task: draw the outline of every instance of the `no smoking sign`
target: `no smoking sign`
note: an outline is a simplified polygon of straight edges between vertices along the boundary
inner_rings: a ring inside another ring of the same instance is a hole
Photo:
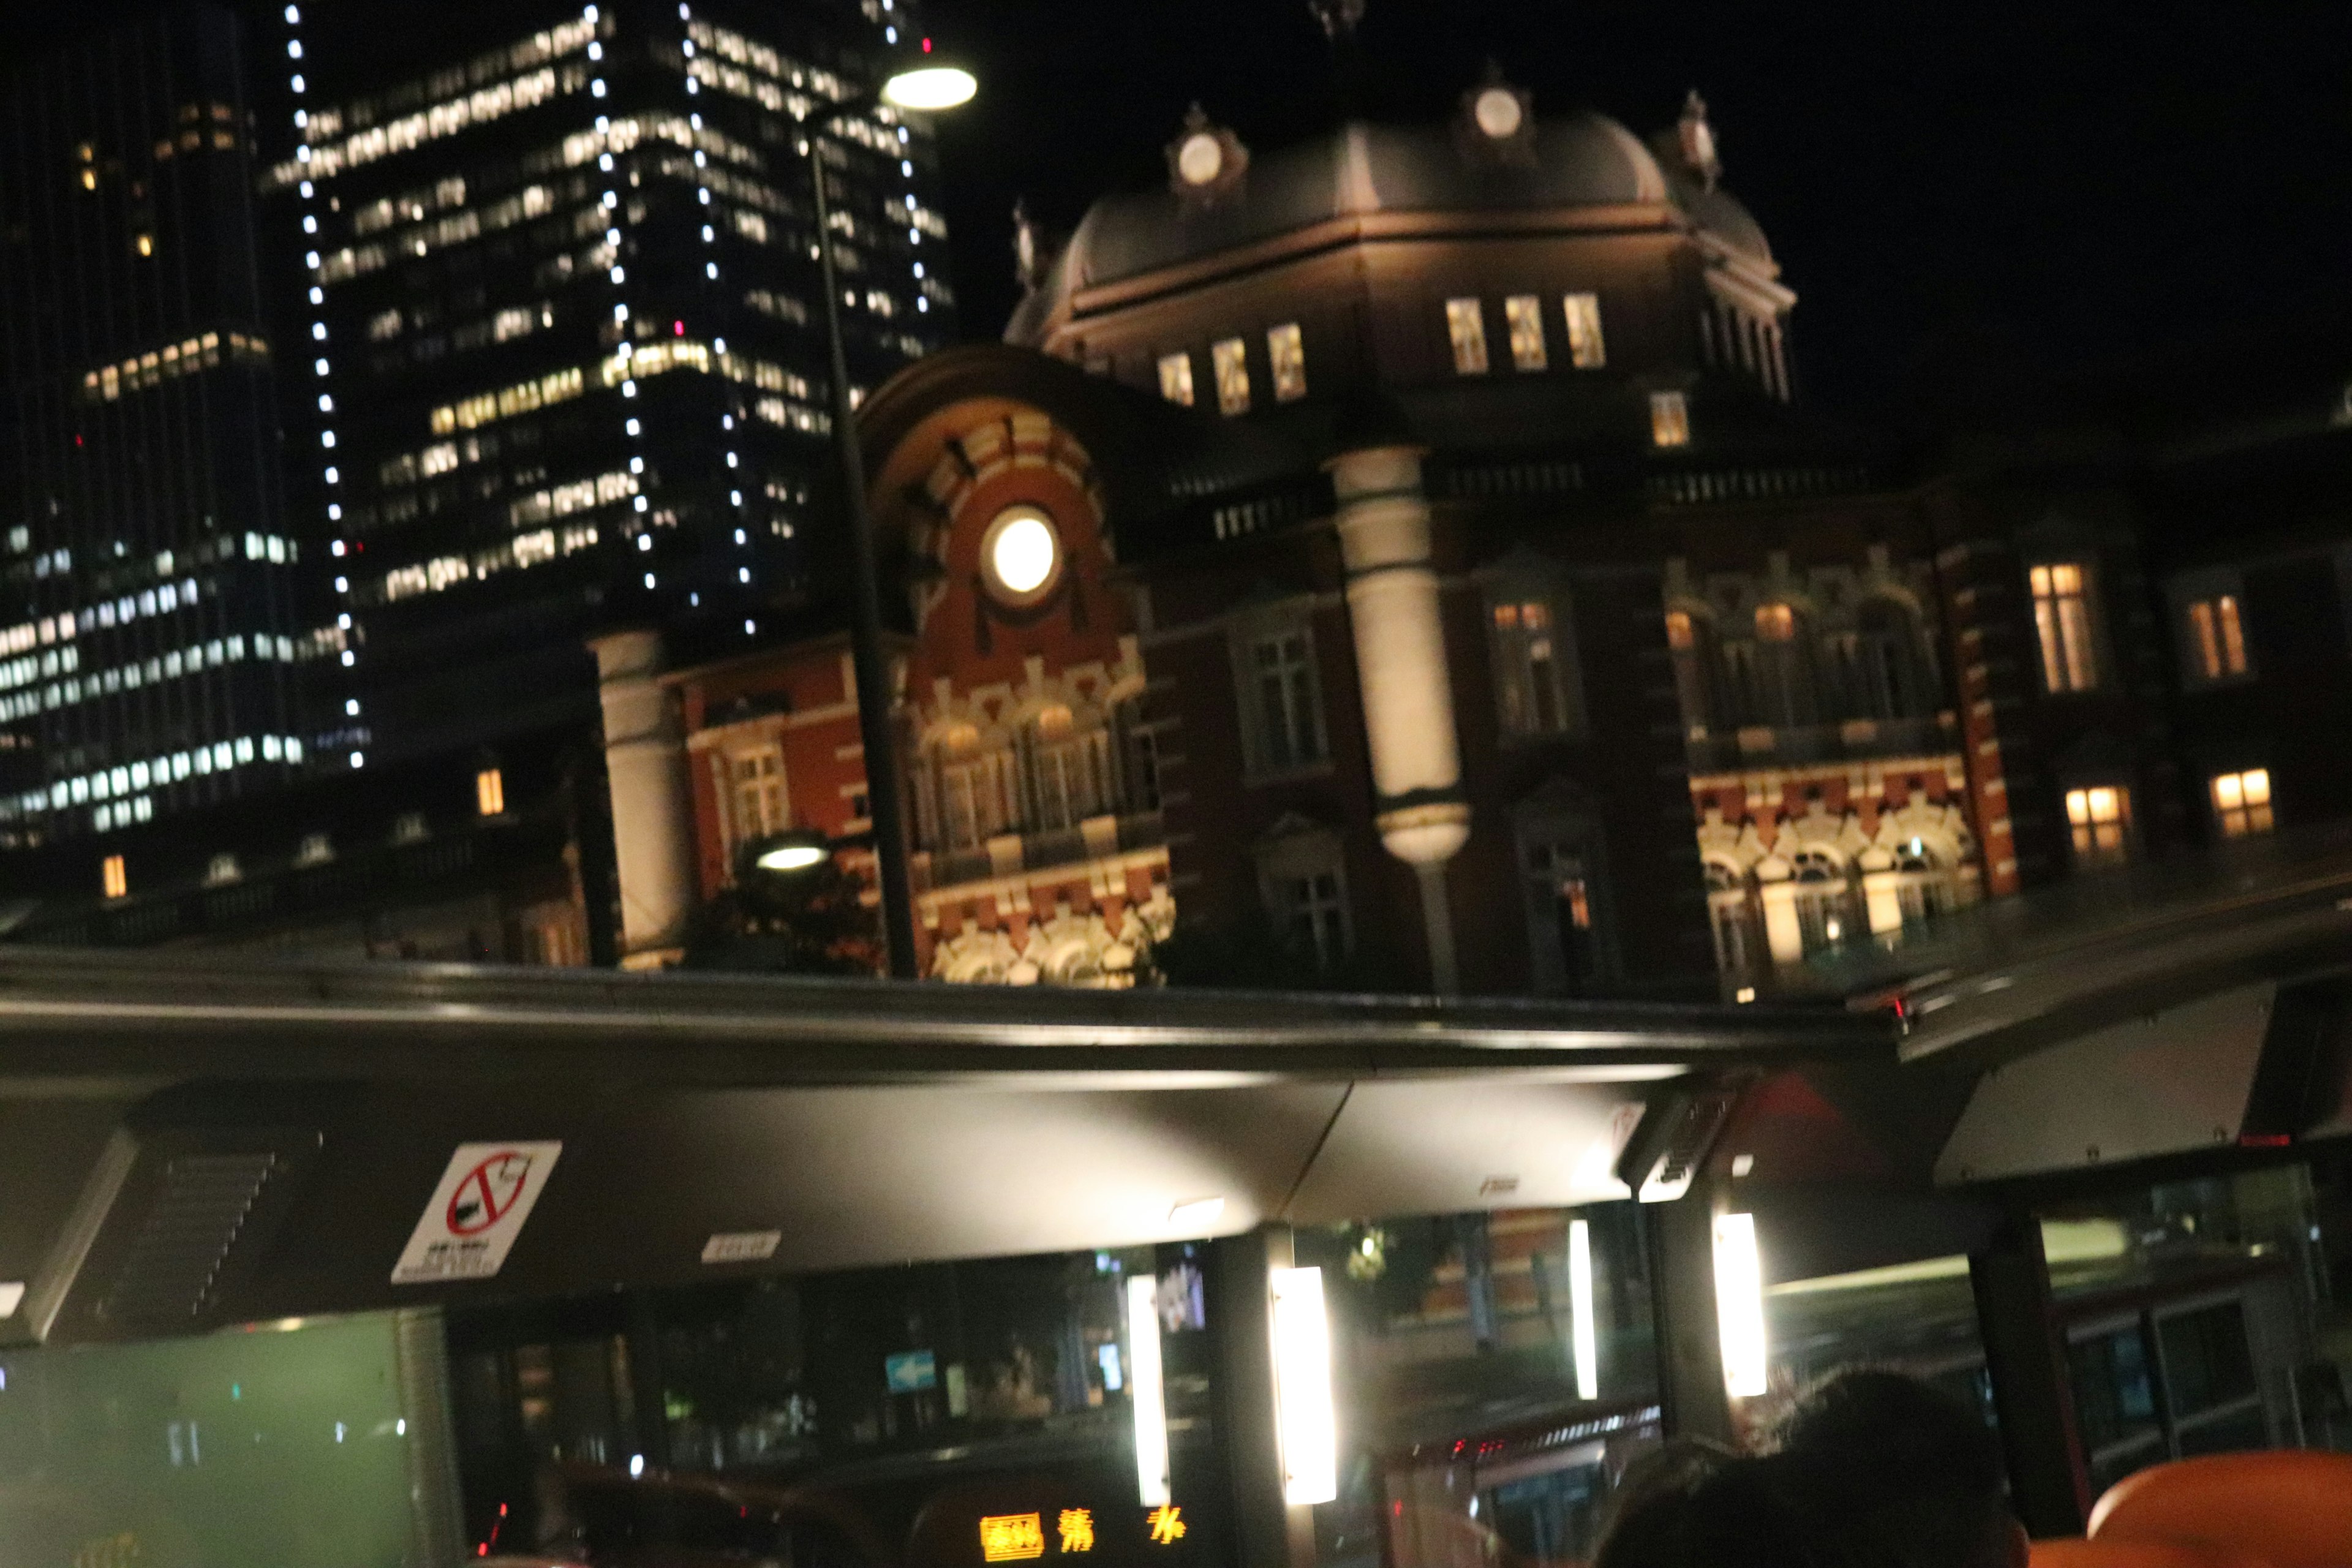
[[[552,1171],[562,1149],[560,1141],[462,1144],[453,1155],[390,1278],[397,1285],[491,1278],[499,1272]]]

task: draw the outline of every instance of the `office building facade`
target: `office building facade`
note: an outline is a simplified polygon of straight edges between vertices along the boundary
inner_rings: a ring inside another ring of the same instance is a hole
[[[262,200],[287,267],[271,304],[289,340],[290,497],[326,564],[316,605],[321,751],[341,764],[529,743],[528,735],[594,722],[596,685],[582,629],[608,616],[654,619],[688,642],[739,647],[807,586],[810,508],[832,448],[803,119],[862,90],[888,54],[916,42],[902,7],[874,0],[862,8],[815,4],[782,12],[627,2],[446,28],[428,66],[386,65],[365,22],[285,9],[262,53],[283,61],[263,112],[278,116]],[[833,179],[853,383],[871,387],[952,331],[929,129],[877,106],[821,140]]]
[[[258,283],[251,147],[239,27],[226,13],[190,5],[46,58],[13,74],[0,115],[0,740],[8,773],[0,788],[0,847],[26,848],[111,833],[266,791],[303,770],[309,753],[294,675],[305,650],[297,581],[312,546],[281,510],[271,371],[275,356]]]

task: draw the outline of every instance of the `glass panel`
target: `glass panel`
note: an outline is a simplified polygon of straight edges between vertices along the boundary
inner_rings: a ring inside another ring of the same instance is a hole
[[[2217,679],[2223,673],[2224,666],[2214,615],[2214,606],[2210,601],[2198,601],[2189,605],[2199,670],[2202,678],[2209,680]]]
[[[2160,1435],[2153,1374],[2141,1326],[2136,1321],[2068,1344],[2068,1362],[2079,1430],[2085,1451],[2095,1459],[2103,1452]]]
[[[2184,1421],[2199,1414],[2250,1396],[2257,1393],[2243,1309],[2238,1301],[2231,1300],[2159,1320],[2158,1331],[2170,1408],[2176,1421]]]
[[[2222,595],[2217,602],[2217,616],[2221,636],[2221,668],[2233,675],[2245,673],[2247,667],[2246,655],[2237,601],[2233,595]]]

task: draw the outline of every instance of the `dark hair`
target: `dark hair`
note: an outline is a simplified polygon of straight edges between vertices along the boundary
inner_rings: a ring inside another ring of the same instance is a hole
[[[2010,1521],[2002,1462],[1997,1441],[1983,1421],[1948,1395],[1914,1377],[1880,1370],[1849,1370],[1833,1374],[1800,1395],[1778,1430],[1777,1456],[1803,1510],[1846,1536],[1860,1559],[1915,1568],[1971,1568],[2001,1561]]]
[[[1790,1487],[1788,1462],[1779,1458],[1743,1458],[1711,1445],[1686,1440],[1671,1444],[1627,1468],[1593,1559],[1593,1568],[1851,1568],[1843,1538],[1806,1513],[1797,1489]]]

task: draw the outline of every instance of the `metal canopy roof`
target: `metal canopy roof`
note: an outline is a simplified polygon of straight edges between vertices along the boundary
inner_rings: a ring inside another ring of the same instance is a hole
[[[222,965],[208,956],[24,952],[0,956],[0,1280],[29,1287],[0,1340],[133,1337],[404,1302],[518,1300],[741,1275],[1134,1245],[1238,1232],[1260,1224],[1581,1203],[1624,1195],[1614,1161],[1657,1085],[1697,1071],[1830,1059],[1892,1064],[1891,1023],[1837,1012],[1422,998],[1032,991],[866,982],[420,966]],[[390,1274],[463,1145],[561,1144],[539,1199],[494,1279],[394,1286]],[[706,1262],[712,1237],[774,1233],[757,1262]]]

